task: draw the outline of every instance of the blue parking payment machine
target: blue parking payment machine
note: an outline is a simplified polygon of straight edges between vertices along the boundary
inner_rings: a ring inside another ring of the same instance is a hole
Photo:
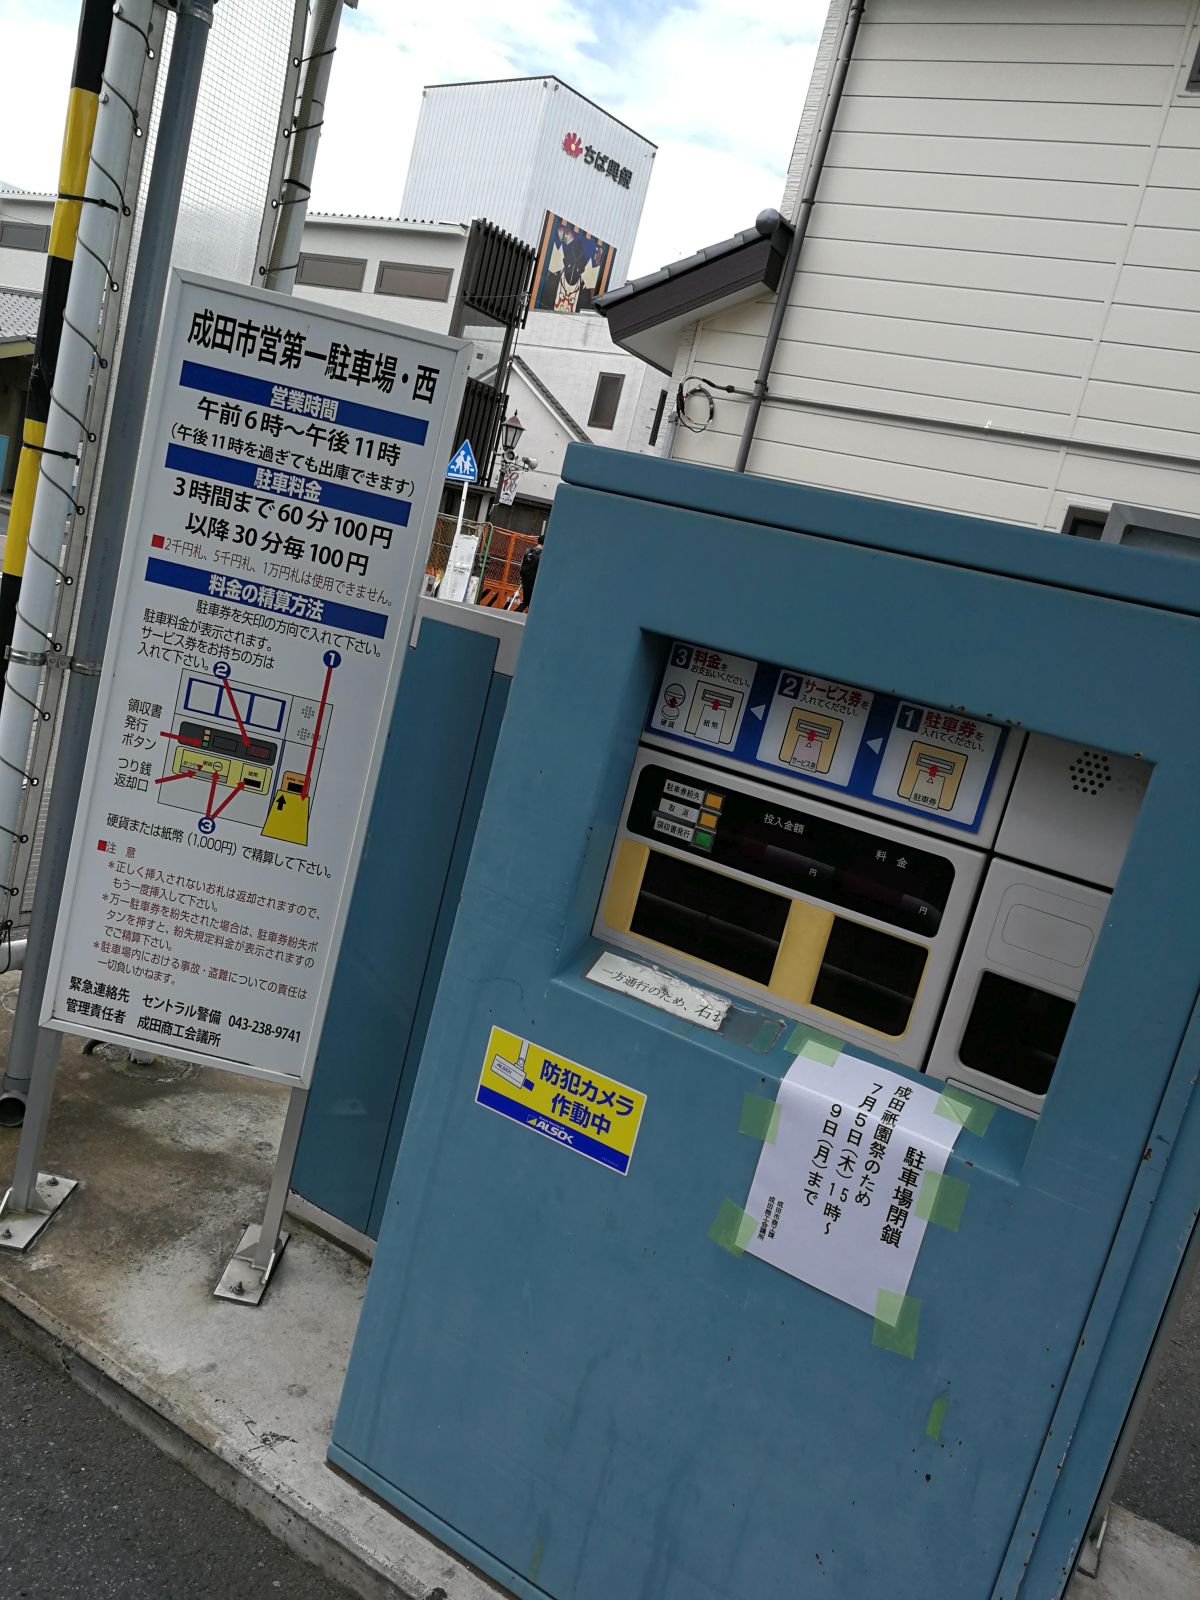
[[[330,1450],[332,1460],[525,1600],[892,1599],[903,1582],[954,1600],[1051,1600],[1064,1592],[1197,1215],[1200,859],[1191,841],[1200,770],[1200,569],[1179,559],[609,452],[572,450],[434,1010]]]

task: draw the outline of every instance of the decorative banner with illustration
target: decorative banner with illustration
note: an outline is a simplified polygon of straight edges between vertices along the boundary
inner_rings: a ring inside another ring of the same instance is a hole
[[[940,1113],[940,1092],[843,1051],[819,1051],[822,1060],[799,1054],[779,1086],[773,1141],[764,1143],[745,1210],[758,1224],[746,1251],[872,1316],[881,1317],[880,1304],[897,1303],[905,1296],[950,1154],[961,1129],[960,1120]]]
[[[570,314],[591,308],[595,298],[607,290],[615,258],[615,248],[562,217],[546,211],[534,278],[533,309]]]
[[[103,674],[42,1020],[46,1026],[289,1082],[308,1082],[415,602],[415,581],[450,453],[465,379],[464,344],[301,301],[177,273],[169,300]]]

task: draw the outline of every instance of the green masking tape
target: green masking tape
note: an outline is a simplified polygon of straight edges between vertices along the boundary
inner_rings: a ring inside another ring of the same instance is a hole
[[[916,1198],[915,1209],[917,1216],[935,1225],[954,1231],[959,1229],[969,1187],[965,1181],[935,1172],[925,1172]]]
[[[739,1127],[740,1133],[767,1143],[774,1143],[777,1137],[780,1113],[780,1107],[777,1101],[748,1092],[744,1096]]]
[[[935,1107],[936,1114],[956,1122],[976,1135],[984,1134],[995,1113],[995,1106],[974,1096],[959,1088],[947,1087],[940,1096]]]
[[[834,1065],[844,1048],[842,1041],[798,1023],[789,1035],[785,1048],[792,1053],[826,1066]]]
[[[912,1359],[915,1353],[921,1305],[919,1300],[893,1291],[882,1289],[877,1292],[876,1312],[872,1341],[874,1346]]]
[[[949,1400],[948,1395],[943,1395],[934,1400],[930,1409],[926,1430],[926,1437],[936,1440],[940,1438]]]
[[[758,1221],[731,1200],[726,1198],[708,1232],[708,1236],[714,1243],[736,1257],[741,1257],[758,1228]]]

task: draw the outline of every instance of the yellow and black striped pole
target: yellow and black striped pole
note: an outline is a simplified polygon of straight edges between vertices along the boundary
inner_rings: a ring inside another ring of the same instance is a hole
[[[20,454],[14,483],[0,583],[0,656],[11,644],[28,542],[40,454],[44,440],[74,254],[105,60],[113,18],[111,0],[83,0],[59,173],[59,192],[53,215]],[[0,699],[3,695],[3,678],[0,670]]]

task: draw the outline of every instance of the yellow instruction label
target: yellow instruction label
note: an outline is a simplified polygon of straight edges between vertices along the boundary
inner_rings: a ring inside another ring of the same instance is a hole
[[[477,1103],[508,1117],[570,1149],[623,1174],[628,1170],[646,1102],[645,1094],[507,1031],[492,1027],[476,1094]]]

